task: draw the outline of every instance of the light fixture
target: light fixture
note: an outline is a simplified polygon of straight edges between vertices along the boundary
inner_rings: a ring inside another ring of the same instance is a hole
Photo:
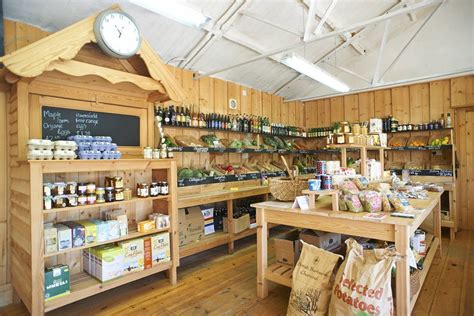
[[[188,6],[181,1],[173,0],[131,0],[129,2],[139,6],[156,13],[185,25],[198,28],[203,28],[211,19],[211,18],[192,8]]]
[[[282,58],[281,62],[291,68],[333,89],[340,92],[346,92],[350,91],[350,87],[340,80],[322,69],[313,64],[307,60],[293,53],[292,54],[286,55]]]

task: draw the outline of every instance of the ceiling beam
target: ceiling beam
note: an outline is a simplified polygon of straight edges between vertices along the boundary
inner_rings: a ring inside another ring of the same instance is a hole
[[[329,65],[335,69],[337,69],[353,76],[365,82],[370,83],[372,82],[368,79],[358,74],[353,71],[341,66],[334,65],[330,63],[326,62],[322,61],[325,65]]]
[[[322,33],[322,29],[327,20],[329,16],[332,12],[336,5],[338,1],[339,0],[332,0],[331,4],[329,6],[322,17],[321,18],[318,24],[313,33],[314,35],[318,35]]]
[[[330,38],[346,32],[356,30],[372,24],[378,23],[412,11],[431,6],[441,3],[444,0],[425,0],[423,1],[405,8],[394,11],[365,21],[359,22],[349,26],[344,27],[338,30],[322,34],[310,40],[305,43],[311,43],[319,41],[323,39]],[[293,49],[298,48],[304,45],[304,41],[286,46],[252,58],[223,68],[217,69],[195,76],[195,79],[209,76],[245,65],[249,63],[263,59],[277,54],[286,52]]]
[[[247,10],[243,10],[240,15],[243,15],[258,21],[264,23],[273,27],[281,30],[298,37],[301,38],[303,37],[303,33],[299,32],[300,31],[290,29],[282,26],[269,19],[266,17],[256,13],[251,12]]]
[[[377,62],[373,77],[372,84],[373,85],[374,85],[378,84],[379,80],[380,69],[383,55],[389,31],[390,24],[391,20],[387,20],[385,23],[384,33],[383,34],[378,55]]]
[[[306,19],[305,27],[304,32],[303,40],[304,42],[308,41],[311,35],[311,27],[312,23],[314,20],[314,18],[316,10],[316,0],[310,0],[310,4],[308,12]]]
[[[404,46],[386,69],[380,78],[380,80],[382,80],[395,63],[396,63],[403,53],[413,41],[428,22],[443,4],[443,2],[441,2],[430,14],[424,21],[422,24],[412,36],[409,40]]]

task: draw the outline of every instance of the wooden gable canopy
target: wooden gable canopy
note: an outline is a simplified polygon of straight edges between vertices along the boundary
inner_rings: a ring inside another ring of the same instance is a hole
[[[7,70],[17,76],[30,78],[39,76],[46,71],[56,70],[72,76],[97,75],[112,83],[129,82],[134,84],[144,90],[150,91],[156,101],[164,102],[170,100],[180,103],[186,99],[186,93],[171,73],[167,67],[157,55],[146,40],[142,39],[141,46],[136,55],[142,59],[148,70],[150,77],[130,73],[73,60],[84,45],[97,42],[94,32],[94,23],[98,13],[61,30],[5,56],[0,58]],[[120,10],[119,6],[115,5],[108,10]]]

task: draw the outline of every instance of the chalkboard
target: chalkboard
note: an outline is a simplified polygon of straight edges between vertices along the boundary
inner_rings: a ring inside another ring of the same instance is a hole
[[[42,138],[52,140],[65,140],[68,136],[73,135],[110,136],[118,146],[140,146],[140,117],[136,116],[89,111],[42,106]]]

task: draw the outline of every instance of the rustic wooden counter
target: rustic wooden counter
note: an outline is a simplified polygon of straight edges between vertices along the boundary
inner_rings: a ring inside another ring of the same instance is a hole
[[[268,258],[267,249],[268,235],[267,230],[269,223],[312,229],[377,239],[395,242],[395,246],[402,259],[397,262],[396,291],[396,305],[397,315],[409,315],[413,308],[420,290],[411,297],[410,292],[410,274],[409,265],[406,259],[410,245],[409,239],[411,235],[425,220],[433,222],[433,239],[424,262],[424,267],[422,271],[421,282],[423,282],[429,269],[438,246],[441,253],[441,232],[440,199],[441,193],[429,193],[429,200],[409,200],[415,209],[409,212],[416,215],[414,219],[391,217],[389,213],[380,221],[369,220],[362,217],[368,213],[354,213],[331,210],[331,197],[323,197],[317,200],[315,209],[305,211],[298,209],[292,209],[292,203],[270,201],[253,204],[257,211],[257,294],[260,299],[268,296],[268,280],[291,287],[292,268],[276,273],[276,267],[268,267]]]

